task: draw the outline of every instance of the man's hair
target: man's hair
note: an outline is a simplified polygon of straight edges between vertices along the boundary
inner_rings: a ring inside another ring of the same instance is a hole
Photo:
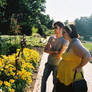
[[[60,28],[64,27],[64,24],[62,22],[58,21],[54,23],[54,28],[56,25],[59,26]]]
[[[78,34],[76,28],[76,26],[72,24],[69,25],[64,27],[65,31],[68,33],[71,38],[78,38]]]

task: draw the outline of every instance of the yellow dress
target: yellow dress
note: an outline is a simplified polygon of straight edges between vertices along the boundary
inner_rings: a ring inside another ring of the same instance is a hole
[[[81,58],[73,53],[69,52],[65,52],[67,53],[63,54],[62,59],[63,60],[59,63],[58,68],[57,77],[62,84],[63,82],[66,86],[72,83],[73,81],[74,73],[73,68],[74,70],[76,66],[77,67],[81,62]],[[81,73],[77,73],[75,81],[76,80],[78,80],[82,78],[82,77]]]

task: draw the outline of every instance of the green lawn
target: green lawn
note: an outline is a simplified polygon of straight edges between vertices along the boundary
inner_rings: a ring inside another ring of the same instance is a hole
[[[88,50],[92,51],[92,43],[90,42],[85,42],[87,43],[83,43],[83,44]]]

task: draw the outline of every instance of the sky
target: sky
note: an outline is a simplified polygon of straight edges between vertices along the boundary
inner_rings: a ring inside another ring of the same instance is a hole
[[[88,17],[92,15],[92,0],[46,0],[46,12],[45,13],[51,16],[50,17],[50,18],[55,20],[56,21],[60,21],[65,22],[63,21],[68,20],[70,22],[74,21],[76,18],[84,17]]]

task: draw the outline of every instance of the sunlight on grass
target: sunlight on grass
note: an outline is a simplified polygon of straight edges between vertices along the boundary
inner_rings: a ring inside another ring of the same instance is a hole
[[[83,43],[83,44],[88,50],[92,51],[92,43],[90,42],[85,42],[87,43]]]

